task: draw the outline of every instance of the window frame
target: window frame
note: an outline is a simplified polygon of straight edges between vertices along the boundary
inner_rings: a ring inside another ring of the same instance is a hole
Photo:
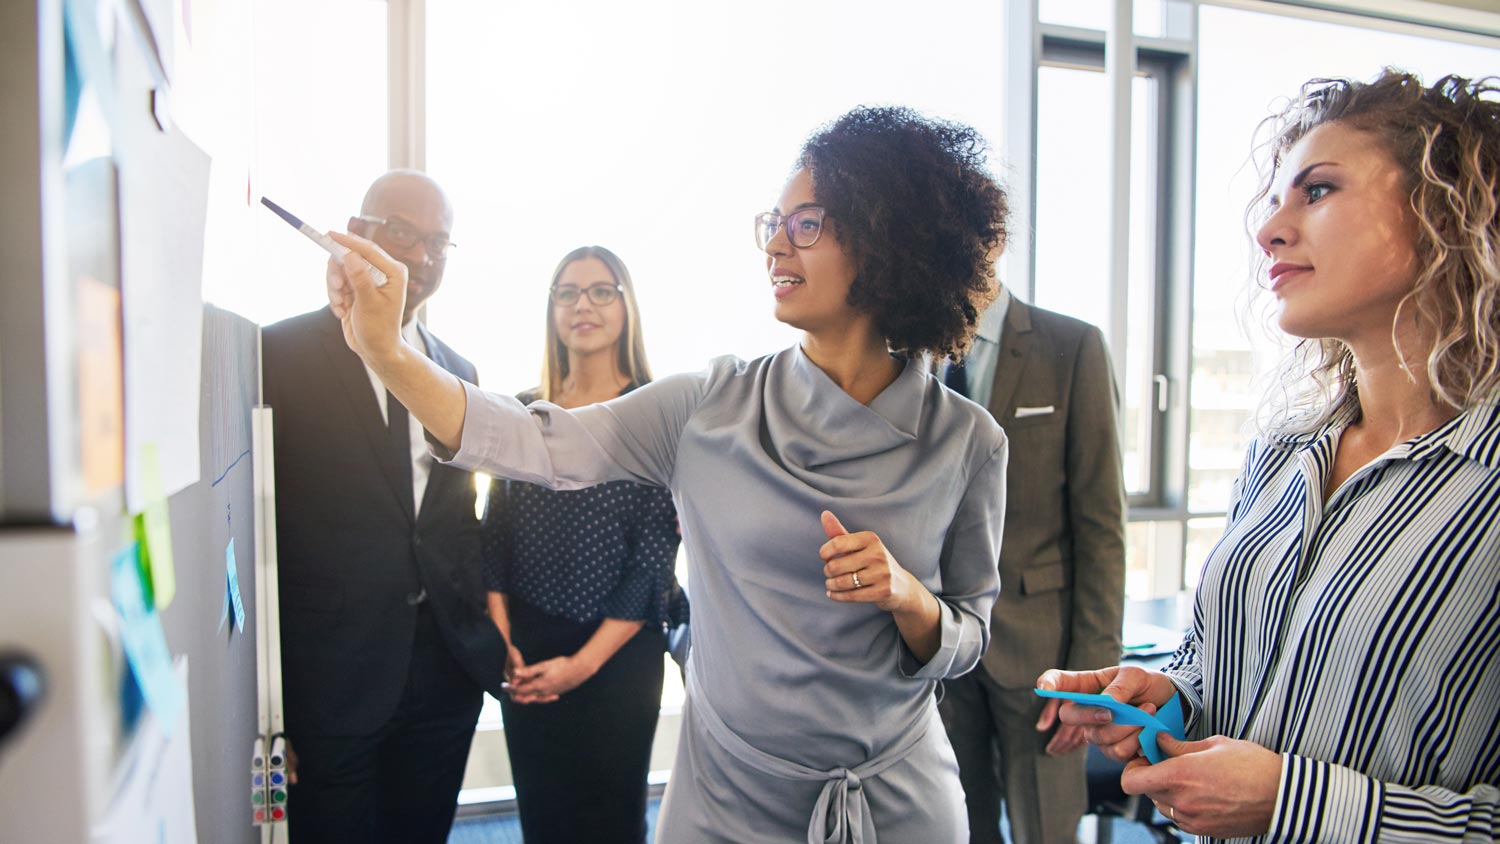
[[[1128,520],[1134,527],[1151,522],[1176,532],[1174,541],[1157,543],[1148,570],[1148,599],[1177,593],[1186,586],[1188,541],[1192,521],[1226,516],[1223,510],[1191,509],[1188,496],[1192,367],[1196,176],[1198,11],[1201,6],[1224,7],[1380,31],[1397,31],[1488,46],[1500,33],[1500,13],[1416,0],[1173,0],[1163,3],[1162,37],[1135,36],[1132,0],[1114,0],[1108,29],[1095,29],[1040,22],[1037,0],[1011,0],[1008,16],[1006,110],[1011,129],[1005,139],[1005,159],[1030,165],[1015,178],[1020,187],[1013,230],[1020,232],[1004,265],[1006,282],[1024,298],[1035,299],[1036,152],[1038,72],[1043,65],[1119,72],[1121,68],[1142,69],[1158,80],[1155,289],[1150,304],[1156,315],[1149,338],[1155,385],[1152,400],[1148,491],[1128,496]],[[1128,337],[1128,264],[1120,257],[1119,234],[1113,231],[1109,337]],[[1112,124],[1115,162],[1129,162],[1129,133]],[[1111,201],[1116,210],[1130,211],[1128,178],[1124,190],[1113,185]],[[1130,104],[1118,102],[1122,85],[1113,84],[1114,107],[1128,127]],[[1129,377],[1124,349],[1111,349],[1118,377]],[[1112,54],[1123,47],[1130,52],[1127,62]]]
[[[1111,326],[1130,343],[1127,308],[1145,306],[1155,315],[1148,336],[1152,385],[1148,390],[1146,463],[1149,479],[1145,489],[1127,496],[1132,520],[1155,520],[1185,511],[1185,477],[1171,455],[1175,431],[1184,430],[1190,369],[1178,352],[1188,327],[1173,303],[1176,290],[1191,290],[1193,197],[1192,192],[1192,77],[1193,51],[1191,43],[1177,39],[1143,39],[1136,51],[1135,76],[1152,79],[1157,89],[1157,106],[1153,130],[1155,186],[1152,298],[1146,303],[1129,303],[1128,289],[1111,296]],[[1104,32],[1045,24],[1040,25],[1042,48],[1036,67],[1054,67],[1106,72]],[[1115,350],[1116,378],[1131,376],[1122,349]],[[1128,286],[1128,272],[1115,281]]]

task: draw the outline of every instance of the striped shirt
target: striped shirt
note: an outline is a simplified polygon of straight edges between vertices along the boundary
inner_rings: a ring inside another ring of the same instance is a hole
[[[1275,842],[1500,842],[1500,446],[1500,406],[1484,406],[1459,415],[1433,431],[1399,444],[1349,477],[1325,503],[1323,494],[1341,433],[1354,416],[1353,409],[1314,435],[1264,438],[1252,445],[1232,498],[1225,534],[1209,555],[1197,594],[1194,624],[1167,669],[1186,701],[1190,739],[1222,735],[1254,742],[1283,754],[1280,788],[1268,835],[1248,840]]]

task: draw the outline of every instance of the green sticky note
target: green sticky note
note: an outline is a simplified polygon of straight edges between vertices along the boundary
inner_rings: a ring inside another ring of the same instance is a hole
[[[150,605],[159,612],[169,606],[175,595],[175,577],[168,503],[162,482],[157,450],[154,443],[147,443],[142,447],[141,475],[145,504],[144,512],[136,516],[136,532],[139,542]]]

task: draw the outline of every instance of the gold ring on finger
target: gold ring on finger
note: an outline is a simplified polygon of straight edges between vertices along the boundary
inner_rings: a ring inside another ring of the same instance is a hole
[[[863,587],[858,576],[858,572],[852,572],[851,575],[853,586],[857,589]]]

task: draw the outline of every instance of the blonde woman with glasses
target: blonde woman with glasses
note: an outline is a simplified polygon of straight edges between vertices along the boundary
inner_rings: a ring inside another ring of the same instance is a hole
[[[524,839],[531,844],[567,844],[571,842],[643,842],[646,834],[647,773],[662,692],[666,626],[686,622],[686,604],[673,573],[679,540],[671,494],[664,488],[620,480],[576,490],[556,490],[502,478],[493,481],[482,531],[482,557],[491,617],[508,642],[507,693],[500,702]],[[651,381],[632,280],[621,258],[600,245],[574,249],[559,262],[548,289],[545,353],[540,386],[517,397],[523,402],[545,401],[565,409],[613,400]]]

